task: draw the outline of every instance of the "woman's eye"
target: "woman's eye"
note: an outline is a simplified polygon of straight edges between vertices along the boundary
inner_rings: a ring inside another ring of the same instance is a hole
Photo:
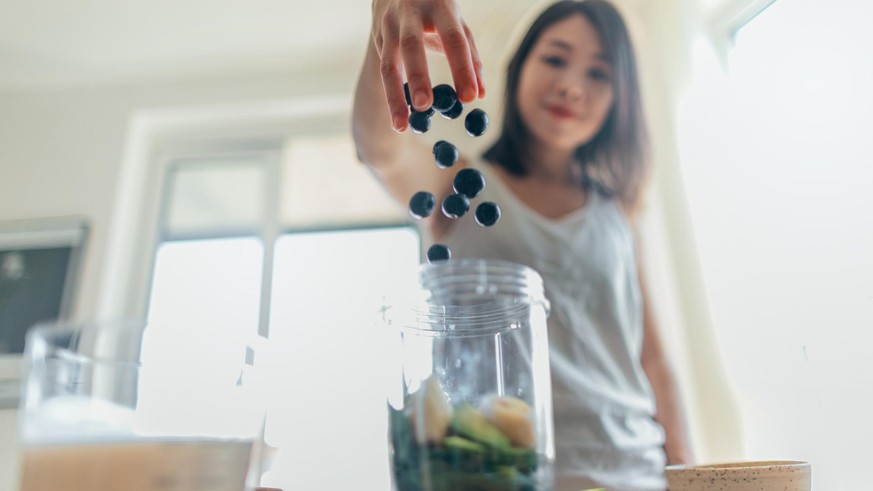
[[[608,81],[610,77],[608,72],[604,70],[600,69],[594,69],[589,72],[589,76],[593,79],[599,81]]]
[[[558,67],[563,67],[566,63],[564,59],[560,57],[556,56],[543,56],[542,59],[543,62],[551,66]]]

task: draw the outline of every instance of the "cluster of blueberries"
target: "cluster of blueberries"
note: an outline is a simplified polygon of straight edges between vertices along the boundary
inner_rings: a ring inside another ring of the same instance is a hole
[[[463,111],[463,104],[458,100],[456,92],[450,85],[444,84],[433,87],[433,105],[425,111],[416,111],[412,106],[408,84],[404,84],[407,104],[410,108],[409,125],[415,133],[426,133],[430,128],[430,118],[437,112],[447,119],[453,120],[459,118]],[[442,202],[441,209],[444,215],[452,219],[460,218],[470,210],[471,204],[470,200],[479,195],[485,186],[485,179],[477,169],[465,168],[457,172],[453,180],[454,193],[446,197]],[[431,192],[419,191],[413,195],[409,202],[409,212],[413,218],[424,219],[432,214],[436,205],[436,198]],[[433,153],[436,165],[441,169],[447,169],[453,166],[459,158],[458,148],[446,141],[440,140],[433,145]],[[480,109],[474,109],[467,114],[464,122],[467,133],[475,137],[481,136],[486,131],[489,121],[486,112]],[[477,206],[474,214],[476,222],[485,228],[494,225],[500,217],[500,209],[496,203],[485,201]],[[444,244],[434,244],[427,251],[428,262],[447,260],[451,257],[451,250]]]

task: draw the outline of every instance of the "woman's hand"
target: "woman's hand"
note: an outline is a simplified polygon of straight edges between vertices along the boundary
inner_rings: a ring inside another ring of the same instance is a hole
[[[374,46],[379,57],[381,78],[394,128],[399,131],[405,131],[409,114],[403,87],[403,71],[408,81],[413,108],[423,111],[432,105],[432,88],[425,51],[427,49],[445,54],[459,99],[465,104],[485,95],[482,73],[482,65],[471,31],[461,17],[460,8],[454,0],[372,0],[372,31]]]

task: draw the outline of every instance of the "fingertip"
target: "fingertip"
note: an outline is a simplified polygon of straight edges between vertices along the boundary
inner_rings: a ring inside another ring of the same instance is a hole
[[[477,77],[479,97],[480,99],[484,99],[486,95],[486,85],[484,80],[484,76],[481,70],[480,69],[479,76]]]
[[[413,105],[416,110],[423,111],[427,110],[431,106],[430,95],[427,91],[419,89],[415,93],[413,97]]]
[[[402,117],[399,115],[395,115],[392,119],[392,127],[395,132],[402,133],[406,130],[407,123],[406,118]]]
[[[476,90],[471,86],[467,86],[462,89],[458,96],[459,100],[464,103],[470,103],[476,99],[477,95]]]

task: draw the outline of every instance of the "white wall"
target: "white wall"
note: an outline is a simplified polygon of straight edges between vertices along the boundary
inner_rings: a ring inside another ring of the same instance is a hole
[[[353,56],[334,65],[268,74],[246,74],[208,79],[169,81],[155,83],[7,93],[0,93],[0,221],[6,220],[75,215],[86,217],[91,227],[74,314],[77,319],[89,319],[95,315],[106,248],[107,234],[129,118],[138,109],[232,104],[265,100],[292,99],[313,95],[349,94],[355,79],[358,60]],[[0,491],[12,491],[17,478],[15,410],[0,410]]]

